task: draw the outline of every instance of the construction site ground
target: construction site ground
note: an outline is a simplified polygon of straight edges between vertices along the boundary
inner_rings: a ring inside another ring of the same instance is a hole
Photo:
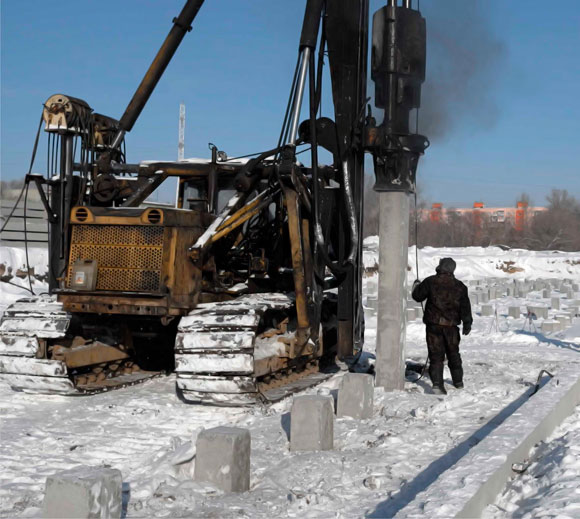
[[[541,369],[556,373],[561,366],[580,365],[580,318],[575,318],[566,330],[545,335],[539,330],[523,331],[524,319],[506,318],[507,306],[542,302],[542,294],[532,291],[524,298],[502,297],[491,302],[498,310],[498,322],[479,315],[480,305],[474,305],[474,326],[470,336],[462,338],[461,348],[465,369],[465,390],[454,390],[446,369],[448,396],[434,396],[426,379],[407,383],[404,391],[386,393],[376,388],[374,417],[366,421],[336,418],[333,451],[306,453],[289,452],[289,441],[291,397],[270,406],[232,409],[186,405],[176,397],[174,375],[108,393],[84,397],[41,396],[12,392],[6,385],[0,385],[1,430],[0,463],[0,517],[36,517],[40,516],[46,475],[80,465],[106,466],[120,469],[123,476],[124,517],[133,517],[390,517],[398,514],[441,473],[454,464],[463,451],[455,449],[534,385]],[[538,516],[557,509],[562,517],[577,516],[580,504],[576,481],[580,478],[580,413],[578,409],[535,453],[529,471],[513,479],[497,502],[486,509],[485,517]],[[210,486],[194,482],[195,438],[201,429],[222,425],[233,425],[250,429],[252,438],[251,489],[249,493],[224,495]],[[420,249],[420,277],[432,274],[439,257],[450,256],[457,260],[459,279],[512,278],[495,265],[511,260],[526,270],[514,274],[524,279],[580,279],[580,267],[569,262],[573,255],[491,249]],[[424,326],[418,319],[408,323],[406,358],[423,363],[426,356]],[[377,315],[367,297],[365,349],[360,370],[373,362]],[[371,239],[365,244],[365,292],[372,297],[376,284],[376,243]],[[305,392],[335,395],[342,373]],[[2,304],[17,297],[19,288],[2,283]],[[19,252],[3,252],[3,257],[17,257]],[[409,264],[415,263],[412,248]],[[26,281],[14,278],[16,285]]]

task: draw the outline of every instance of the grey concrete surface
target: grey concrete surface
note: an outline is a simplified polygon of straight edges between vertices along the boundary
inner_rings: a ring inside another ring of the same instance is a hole
[[[199,433],[196,444],[195,481],[208,482],[226,492],[244,492],[249,490],[250,482],[250,472],[251,438],[249,430],[240,428],[228,427],[218,427],[204,430]]]
[[[481,305],[481,316],[491,316],[494,314],[494,310],[492,305],[488,304],[485,304]]]
[[[406,338],[406,310],[408,247],[409,215],[409,195],[403,192],[380,192],[379,197],[380,220],[384,225],[379,226],[379,283],[378,292],[379,306],[377,318],[376,371],[376,385],[382,387],[387,391],[404,389],[405,358],[404,353]]]
[[[528,307],[531,312],[535,313],[538,318],[542,318],[547,319],[548,317],[548,307],[546,306],[530,306]]]
[[[337,407],[337,416],[342,417],[347,416],[358,419],[370,419],[373,415],[374,393],[374,379],[372,375],[361,373],[347,373],[342,378],[338,392]]]
[[[334,400],[332,396],[314,395],[302,395],[294,398],[291,410],[290,451],[308,451],[331,450],[334,444]]]
[[[42,517],[51,519],[56,518],[96,519],[115,518],[120,518],[122,509],[122,476],[120,470],[100,467],[80,466],[47,477],[42,512]]]

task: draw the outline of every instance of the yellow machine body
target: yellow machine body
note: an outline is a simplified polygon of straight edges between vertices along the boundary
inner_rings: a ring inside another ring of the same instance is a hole
[[[195,306],[201,289],[201,272],[187,256],[188,247],[203,233],[202,215],[196,211],[167,208],[112,208],[80,206],[72,208],[69,265],[63,280],[63,287],[58,294],[58,299],[67,311],[95,313],[139,315],[184,315]],[[96,285],[93,291],[79,290],[75,288],[73,277],[74,266],[80,260],[93,260],[97,265]]]

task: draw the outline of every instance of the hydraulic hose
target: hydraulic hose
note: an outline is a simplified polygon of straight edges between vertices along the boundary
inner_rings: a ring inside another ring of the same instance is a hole
[[[317,146],[316,120],[317,104],[316,100],[317,94],[315,75],[315,61],[314,54],[311,54],[309,65],[309,88],[310,120],[311,160],[312,179],[313,181],[312,191],[314,224],[314,231],[315,239],[324,262],[331,272],[337,276],[344,274],[347,270],[346,264],[341,266],[338,262],[333,262],[329,256],[320,220],[320,205]]]

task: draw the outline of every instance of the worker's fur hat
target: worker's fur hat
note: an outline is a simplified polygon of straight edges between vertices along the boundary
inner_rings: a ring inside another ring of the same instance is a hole
[[[436,268],[436,273],[441,273],[445,272],[453,274],[456,268],[456,262],[451,258],[442,258],[439,263],[439,264]]]

